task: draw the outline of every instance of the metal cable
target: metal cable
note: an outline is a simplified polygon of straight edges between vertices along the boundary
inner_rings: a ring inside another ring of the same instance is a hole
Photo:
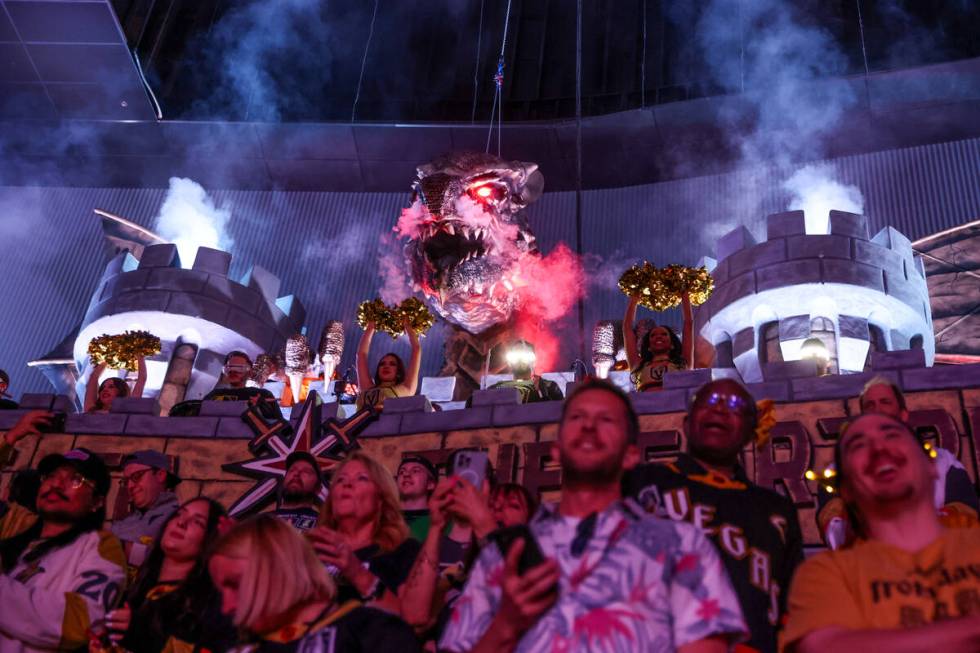
[[[640,91],[641,99],[641,108],[645,107],[646,66],[647,50],[647,0],[641,0],[642,12],[642,45],[641,68],[641,87]]]
[[[355,122],[356,116],[356,111],[359,100],[366,65],[366,61],[373,36],[380,0],[375,0],[374,5],[373,13],[370,25],[369,32],[362,58],[361,68],[352,108],[352,112],[351,123]]]
[[[861,0],[855,0],[861,45],[863,61],[865,72],[864,81],[869,113],[871,108],[870,89],[870,80],[869,82],[870,71],[867,54],[862,12],[861,9]]]
[[[505,21],[501,46],[497,64],[497,68],[494,79],[496,87],[494,101],[491,112],[485,152],[489,152],[490,145],[494,128],[494,119],[496,116],[498,123],[498,156],[500,156],[502,151],[502,113],[503,109],[502,94],[502,88],[504,77],[504,65],[505,61],[504,57],[507,41],[512,4],[512,0],[508,0],[505,17]]]
[[[474,68],[473,83],[474,87],[471,117],[471,123],[475,123],[479,86],[479,74],[480,58],[482,46],[482,36],[484,17],[485,0],[481,0],[480,7],[477,44],[476,49],[476,56]]]

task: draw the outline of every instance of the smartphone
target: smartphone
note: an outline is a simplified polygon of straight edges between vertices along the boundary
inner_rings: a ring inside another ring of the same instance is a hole
[[[533,534],[525,524],[501,528],[489,535],[497,544],[504,559],[513,544],[519,539],[524,539],[524,548],[518,562],[518,571],[522,576],[529,570],[545,562],[545,558]]]
[[[482,489],[483,482],[487,477],[489,459],[487,452],[471,449],[463,449],[454,452],[451,462],[452,475],[467,480],[478,490]]]
[[[66,418],[66,413],[62,412],[55,412],[49,424],[38,428],[41,433],[64,433]]]

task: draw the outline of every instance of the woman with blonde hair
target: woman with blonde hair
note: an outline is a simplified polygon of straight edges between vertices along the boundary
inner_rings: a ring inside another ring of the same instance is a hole
[[[221,595],[223,613],[229,615],[248,640],[242,651],[287,653],[300,650],[328,650],[338,653],[377,651],[421,651],[410,628],[397,617],[375,609],[362,606],[358,601],[338,602],[335,582],[303,537],[289,525],[270,514],[262,514],[238,524],[217,542],[209,562],[209,571]]]
[[[396,484],[390,472],[370,455],[358,450],[351,453],[332,474],[329,497],[322,506],[317,527],[307,533],[319,558],[338,580],[340,599],[357,598],[375,603],[400,615],[400,590],[420,548],[420,543],[409,537],[409,531],[402,514]]]

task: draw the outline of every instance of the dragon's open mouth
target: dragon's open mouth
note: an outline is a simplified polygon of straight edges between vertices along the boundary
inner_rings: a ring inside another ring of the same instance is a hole
[[[454,225],[451,221],[444,221],[438,224],[434,224],[430,230],[430,235],[424,239],[422,250],[427,260],[435,265],[440,272],[444,282],[450,281],[459,266],[471,260],[483,257],[488,252],[484,237],[485,231],[481,229],[473,230],[461,224]]]

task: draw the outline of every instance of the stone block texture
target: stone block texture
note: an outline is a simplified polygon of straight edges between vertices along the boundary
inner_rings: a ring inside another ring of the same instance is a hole
[[[204,247],[199,247],[192,268],[196,270],[219,275],[226,276],[230,266],[231,258],[231,254],[227,252],[215,249]]]
[[[772,239],[805,234],[805,216],[804,211],[797,210],[768,215],[766,219],[767,229],[767,241]]]
[[[866,240],[868,239],[868,230],[867,221],[864,215],[834,210],[830,210],[830,233]]]
[[[725,235],[719,240],[717,248],[717,260],[721,261],[727,258],[734,253],[745,249],[755,244],[756,240],[745,226],[739,226],[734,229]]]
[[[175,244],[168,243],[162,244],[152,245],[145,247],[139,263],[139,268],[168,267],[179,267],[181,265],[177,248]]]

